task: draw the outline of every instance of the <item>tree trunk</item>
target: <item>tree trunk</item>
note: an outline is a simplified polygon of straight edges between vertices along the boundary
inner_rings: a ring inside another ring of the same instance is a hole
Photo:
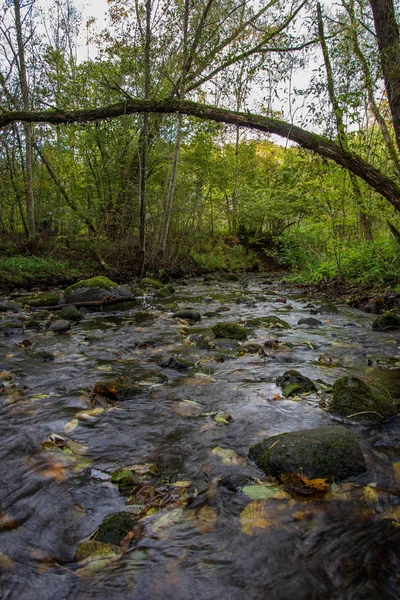
[[[400,212],[400,185],[359,156],[352,152],[344,150],[336,143],[323,136],[313,133],[287,122],[260,115],[232,111],[190,101],[173,99],[159,100],[134,100],[99,108],[70,111],[49,111],[35,112],[17,111],[0,113],[0,128],[15,122],[22,121],[39,123],[60,124],[81,123],[123,116],[127,114],[142,113],[154,113],[169,114],[180,113],[206,120],[235,125],[267,133],[272,133],[295,142],[304,148],[314,152],[325,158],[332,160],[344,168],[354,173],[389,201],[396,210]]]
[[[399,28],[396,19],[393,0],[369,0],[373,14],[380,57],[387,95],[392,118],[398,148],[400,149],[400,55]]]
[[[25,135],[25,149],[26,171],[26,176],[25,180],[28,224],[29,237],[32,238],[36,235],[35,212],[35,202],[33,184],[33,157],[32,134],[32,128],[31,124],[25,122],[23,126]],[[25,59],[25,51],[22,33],[22,25],[20,7],[20,0],[14,0],[15,17],[15,21],[18,50],[18,62],[19,74],[23,103],[23,107],[26,112],[30,110],[28,80]]]

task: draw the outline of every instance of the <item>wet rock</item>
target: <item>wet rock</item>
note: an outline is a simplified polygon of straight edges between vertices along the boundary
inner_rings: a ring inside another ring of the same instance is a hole
[[[24,329],[29,330],[38,330],[42,329],[43,325],[43,322],[34,319],[30,319],[24,322]]]
[[[0,303],[0,313],[5,312],[13,312],[15,313],[19,311],[22,307],[22,305],[20,305],[13,303]]]
[[[213,275],[209,274],[203,277],[203,281],[208,282],[215,281],[215,277]]]
[[[237,341],[233,339],[228,339],[220,338],[213,341],[214,345],[214,348],[225,350],[234,351],[241,348],[241,346]]]
[[[111,304],[107,305],[107,304],[102,307],[103,312],[127,311],[130,310],[134,309],[138,307],[138,303],[137,299],[133,299],[135,300],[123,300],[119,302],[115,302]]]
[[[193,362],[179,357],[175,355],[168,355],[163,357],[159,360],[158,365],[162,368],[171,368],[177,370],[184,370],[189,369],[195,366]]]
[[[200,335],[197,341],[196,342],[196,347],[201,348],[199,349],[211,350],[215,348],[215,344],[208,338],[201,335]]]
[[[0,331],[3,332],[6,337],[12,336],[13,335],[21,331],[23,327],[23,324],[21,319],[6,319],[2,321],[0,321]]]
[[[58,312],[58,318],[63,319],[71,321],[79,321],[83,319],[83,315],[82,314],[76,307],[72,306],[65,306],[59,311]]]
[[[30,351],[28,355],[35,359],[44,362],[49,362],[54,360],[54,355],[51,353],[47,351],[43,350],[38,350],[34,351]]]
[[[54,292],[47,292],[43,293],[32,296],[30,296],[23,301],[28,306],[32,307],[49,306],[54,306],[58,304],[60,300],[60,295]]]
[[[154,279],[150,278],[142,278],[144,279],[140,280],[139,285],[142,289],[149,290],[156,289],[160,289],[164,287],[164,284]]]
[[[133,320],[137,326],[141,326],[145,324],[149,324],[155,320],[155,315],[149,312],[137,312],[132,316]]]
[[[260,344],[253,342],[249,342],[244,344],[241,346],[242,351],[247,352],[245,353],[255,354],[261,351],[262,351],[262,347]]]
[[[179,318],[188,320],[193,321],[200,321],[201,319],[201,315],[199,311],[189,308],[183,308],[185,309],[180,309],[174,312],[172,316],[174,318]]]
[[[277,377],[276,384],[281,387],[283,391],[283,395],[287,397],[301,393],[304,393],[317,391],[316,387],[312,380],[293,369],[290,369],[281,376]]]
[[[356,377],[343,377],[334,383],[332,397],[328,407],[328,412],[334,415],[345,417],[359,413],[364,413],[353,417],[361,420],[359,421],[378,422],[386,420],[397,414],[393,400],[390,394],[382,385],[366,381]]]
[[[49,329],[51,331],[56,332],[54,333],[59,333],[67,331],[70,329],[71,325],[70,321],[69,321],[65,319],[58,319],[56,320],[50,324]]]
[[[135,516],[127,512],[121,512],[110,515],[102,522],[97,531],[96,541],[114,545],[119,546],[122,539],[131,531],[135,528],[136,522]]]
[[[89,302],[104,301],[108,299],[120,299],[121,301],[131,299],[131,291],[125,286],[120,286],[106,277],[100,276],[81,281],[67,288],[61,297],[60,304],[70,304],[80,302]]]
[[[283,329],[290,329],[290,325],[285,321],[274,315],[266,317],[259,317],[247,320],[245,325],[252,327],[263,327]]]
[[[328,302],[322,304],[316,309],[318,313],[323,314],[338,314],[339,312],[338,308],[332,303]]]
[[[141,388],[136,377],[122,376],[113,380],[103,381],[97,382],[92,390],[96,394],[109,398],[114,401],[122,401],[132,397],[141,392]]]
[[[157,299],[161,299],[166,298],[172,294],[175,291],[172,285],[164,285],[160,288],[155,289],[154,293],[154,297]]]
[[[219,279],[223,281],[237,282],[239,281],[239,277],[234,273],[222,273],[219,275]]]
[[[392,312],[385,312],[383,315],[379,316],[374,320],[372,324],[372,328],[379,331],[389,331],[396,330],[400,329],[400,316]]]
[[[228,323],[222,322],[213,326],[212,330],[216,338],[224,338],[238,340],[245,340],[247,337],[247,332],[245,328],[235,323]]]
[[[298,325],[306,325],[310,327],[319,327],[323,325],[323,323],[319,320],[312,317],[308,317],[306,318],[302,318],[298,321]]]
[[[249,457],[267,474],[279,477],[284,474],[299,474],[310,479],[319,478],[337,482],[357,476],[366,471],[366,465],[362,452],[354,435],[351,431],[341,426],[333,426],[292,432],[280,434],[270,437],[250,448]]]

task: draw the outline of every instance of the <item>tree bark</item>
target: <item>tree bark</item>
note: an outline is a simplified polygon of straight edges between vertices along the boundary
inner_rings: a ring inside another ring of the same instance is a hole
[[[32,134],[32,127],[30,123],[24,121],[25,145],[26,175],[26,190],[27,212],[29,237],[32,238],[36,235],[35,212],[35,202],[33,184],[34,186],[33,175],[33,157]],[[30,108],[28,80],[25,58],[25,51],[22,33],[22,25],[20,7],[20,0],[14,0],[15,22],[18,50],[18,60],[19,74],[24,110],[28,112]]]
[[[398,148],[400,149],[400,53],[399,28],[396,19],[393,0],[369,0],[373,15],[380,57],[387,95],[392,118]]]
[[[274,134],[289,139],[304,148],[312,151],[334,162],[358,176],[389,201],[396,210],[400,212],[400,185],[391,179],[365,160],[352,152],[344,150],[336,143],[327,138],[303,129],[290,123],[260,115],[232,111],[185,100],[166,99],[161,101],[151,100],[134,100],[105,107],[72,111],[54,111],[32,112],[21,111],[5,112],[0,115],[0,128],[15,122],[22,121],[33,123],[64,124],[91,122],[98,120],[119,117],[129,114],[140,113],[184,114],[202,119],[229,124]]]

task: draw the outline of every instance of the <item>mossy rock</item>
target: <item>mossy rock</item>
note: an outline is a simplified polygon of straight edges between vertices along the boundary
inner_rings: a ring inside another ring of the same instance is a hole
[[[323,314],[339,314],[340,311],[338,309],[333,303],[327,302],[322,304],[316,309],[318,313]]]
[[[162,368],[167,368],[174,369],[180,371],[186,370],[194,367],[196,364],[184,358],[179,357],[175,355],[167,355],[161,357],[158,362],[158,365]]]
[[[112,473],[111,481],[119,487],[124,488],[128,487],[133,485],[135,480],[132,470],[122,468]]]
[[[220,280],[225,281],[237,282],[239,281],[239,277],[234,273],[221,273],[219,276]]]
[[[257,317],[246,321],[246,325],[253,327],[264,327],[282,329],[290,329],[290,325],[285,321],[274,315],[266,317]]]
[[[343,377],[335,382],[333,386],[333,394],[328,409],[328,413],[346,418],[351,415],[361,414],[356,417],[362,421],[375,422],[381,422],[394,416],[396,413],[394,402],[390,394],[382,385],[370,382],[354,377]]]
[[[140,280],[139,285],[141,288],[148,289],[160,289],[164,287],[164,285],[160,282],[154,279],[150,278],[142,278],[144,279]]]
[[[40,330],[43,326],[43,322],[35,319],[30,319],[24,322],[24,329],[29,330]]]
[[[56,293],[52,292],[44,292],[46,293],[41,293],[34,296],[30,296],[26,298],[24,302],[26,306],[33,307],[39,307],[54,306],[58,304],[60,300],[60,295]]]
[[[201,319],[201,315],[199,311],[189,308],[185,308],[177,310],[173,313],[172,317],[175,318],[179,318],[188,320],[193,321],[200,321]]]
[[[29,354],[31,357],[37,360],[44,362],[49,362],[54,360],[54,355],[51,353],[47,351],[43,350],[38,350],[34,351],[30,351]]]
[[[167,298],[169,296],[175,291],[172,285],[167,284],[169,285],[163,285],[159,288],[155,289],[154,294],[154,298],[159,299]]]
[[[138,384],[138,379],[127,376],[123,376],[113,380],[107,381],[101,381],[96,383],[93,389],[94,393],[111,399],[115,401],[121,401],[134,396],[141,392],[141,388]]]
[[[266,439],[250,448],[249,456],[266,474],[279,477],[284,474],[295,474],[302,475],[310,479],[319,478],[325,479],[331,482],[338,482],[361,474],[366,471],[366,464],[360,447],[353,433],[341,425],[279,434]]]
[[[216,338],[224,338],[237,340],[241,341],[247,339],[247,332],[245,328],[235,323],[230,323],[220,322],[213,326],[212,330]]]
[[[400,329],[400,316],[392,312],[389,311],[379,316],[373,321],[372,326],[373,330],[384,331],[390,331]]]
[[[135,517],[131,513],[125,512],[121,512],[110,515],[102,522],[97,531],[96,541],[114,545],[119,546],[122,539],[135,527],[136,521]]]
[[[135,299],[133,300],[124,300],[108,305],[103,305],[102,309],[104,313],[105,312],[122,311],[126,311],[131,310],[137,308],[139,304],[137,300]]]
[[[310,327],[319,327],[323,325],[323,323],[319,320],[312,317],[305,317],[307,318],[302,318],[298,321],[298,325],[306,325]]]
[[[105,300],[110,297],[117,300],[121,299],[121,301],[130,300],[132,298],[130,290],[124,286],[120,286],[106,277],[102,276],[98,276],[85,280],[83,280],[67,288],[64,292],[59,304],[69,304],[81,302],[99,302]]]
[[[296,370],[290,369],[281,376],[277,377],[276,384],[281,387],[283,391],[283,395],[287,397],[300,393],[304,393],[318,391],[313,381]]]
[[[57,313],[59,318],[61,319],[65,319],[71,321],[79,321],[83,319],[83,316],[77,308],[73,306],[65,306]]]
[[[203,277],[203,281],[207,282],[211,282],[216,280],[215,276],[211,275],[212,274],[208,274]]]

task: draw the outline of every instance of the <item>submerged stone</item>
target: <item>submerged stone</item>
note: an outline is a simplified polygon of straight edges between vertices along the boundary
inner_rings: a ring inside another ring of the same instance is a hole
[[[134,529],[136,523],[136,519],[131,513],[125,512],[121,512],[110,515],[102,522],[97,531],[96,541],[119,546],[121,541],[128,533]]]
[[[285,321],[274,315],[266,317],[257,317],[246,321],[246,325],[253,327],[263,327],[283,329],[290,329],[290,325]]]
[[[366,471],[366,464],[360,447],[353,433],[344,427],[340,426],[333,426],[292,432],[280,434],[270,437],[250,448],[249,456],[266,474],[279,477],[284,474],[296,474],[304,476],[310,479],[320,478],[336,482],[357,476]]]
[[[212,330],[216,338],[224,338],[238,340],[243,340],[247,339],[247,332],[245,328],[235,323],[228,323],[222,322],[213,326]]]
[[[94,393],[111,399],[115,401],[121,401],[134,396],[140,392],[141,388],[138,384],[138,380],[135,378],[127,376],[122,376],[113,380],[97,382],[93,389]]]
[[[47,351],[43,350],[37,350],[35,351],[31,351],[30,350],[29,355],[33,358],[40,361],[45,362],[53,361],[55,356],[51,353]]]
[[[295,394],[300,393],[304,393],[318,391],[313,381],[296,370],[290,369],[281,376],[277,377],[276,384],[282,388],[284,395],[288,397]]]
[[[174,312],[172,316],[174,318],[179,318],[194,321],[200,321],[201,319],[201,315],[199,311],[189,308],[183,308],[185,309],[180,309]]]
[[[322,304],[316,309],[318,313],[323,314],[338,314],[339,312],[338,308],[332,303],[328,302]]]
[[[72,306],[65,306],[59,311],[58,312],[58,317],[61,319],[65,319],[71,321],[79,321],[83,319],[83,315],[82,314],[76,307]]]
[[[155,289],[160,289],[164,287],[164,285],[160,282],[154,279],[150,278],[142,278],[144,279],[140,280],[139,285],[142,289],[148,289],[148,288],[152,289],[157,288]]]
[[[372,323],[372,328],[379,331],[388,331],[400,329],[400,316],[392,312],[387,311],[382,315],[378,316]]]
[[[194,363],[190,361],[175,355],[167,355],[162,357],[158,362],[158,365],[162,368],[171,368],[177,370],[185,370],[194,367]]]
[[[356,377],[343,377],[334,383],[332,397],[328,407],[328,412],[334,415],[345,417],[352,415],[362,420],[366,420],[370,422],[380,422],[388,419],[397,414],[393,399],[387,390],[382,385],[365,381]]]
[[[308,317],[306,318],[301,318],[298,322],[299,325],[306,325],[312,327],[319,327],[323,325],[323,323],[319,320],[312,317]]]

